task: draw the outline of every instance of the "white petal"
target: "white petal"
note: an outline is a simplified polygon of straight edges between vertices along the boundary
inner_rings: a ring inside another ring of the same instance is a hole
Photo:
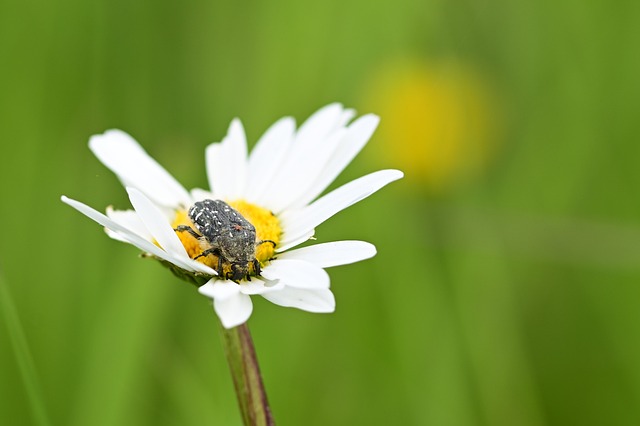
[[[75,200],[62,196],[61,200],[87,216],[110,230],[119,234],[121,240],[133,245],[140,249],[153,255],[176,265],[188,271],[198,271],[201,269],[197,269],[189,262],[185,262],[181,259],[171,254],[166,252],[151,242],[144,239],[132,231],[99,212],[84,204]]]
[[[152,235],[154,240],[167,252],[173,256],[173,263],[183,267],[188,266],[186,269],[193,271],[201,272],[210,275],[217,275],[214,269],[189,257],[179,238],[171,226],[165,214],[138,190],[134,188],[127,187],[126,189],[129,194],[130,199],[138,215],[145,226]]]
[[[134,188],[127,187],[127,191],[131,202],[137,213],[144,224],[154,238],[164,250],[177,256],[188,258],[187,253],[179,238],[162,212],[141,192]]]
[[[198,290],[199,293],[211,298],[216,299],[223,300],[234,296],[240,292],[240,286],[236,283],[232,281],[228,280],[211,279],[205,284],[199,287]]]
[[[105,231],[108,236],[113,239],[117,241],[118,241],[130,244],[129,243],[129,241],[118,233],[119,232],[115,232],[107,228],[104,228]]]
[[[207,199],[214,199],[214,195],[209,191],[199,188],[195,188],[190,191],[190,193],[192,198],[194,202],[199,201],[201,201]]]
[[[191,202],[188,192],[169,173],[144,151],[140,145],[129,135],[119,130],[108,130],[104,134],[91,136],[89,143],[89,147],[101,162],[115,173],[126,186],[136,187],[157,203],[166,207],[189,206]]]
[[[202,273],[207,275],[214,276],[218,275],[216,271],[210,267],[204,264],[190,258],[174,257],[182,264],[189,265],[189,268],[183,268],[186,269],[191,270]],[[173,262],[179,265],[180,266],[177,262]]]
[[[240,284],[240,291],[244,294],[250,295],[261,294],[268,292],[281,290],[285,285],[281,282],[276,282],[270,281],[266,282],[256,277],[252,277],[250,281],[242,281]]]
[[[280,217],[283,230],[283,245],[292,240],[297,239],[338,212],[369,196],[389,183],[402,177],[403,173],[397,170],[382,170],[359,178],[342,186],[317,200],[308,206],[296,211],[283,213]]]
[[[209,184],[210,192],[215,193],[217,186],[217,182],[221,181],[223,177],[223,168],[220,167],[215,163],[223,161],[223,146],[221,142],[216,142],[207,146],[205,150],[206,171]]]
[[[333,131],[337,129],[337,126],[343,115],[344,110],[342,105],[338,103],[332,103],[320,109],[310,116],[300,127],[296,136],[296,144],[306,145],[316,143],[320,141]]]
[[[277,280],[287,286],[312,289],[325,288],[329,288],[330,284],[330,279],[327,273],[321,268],[311,263],[299,260],[276,259],[264,268],[261,274],[264,277],[271,280]]]
[[[319,178],[333,154],[346,134],[346,129],[339,129],[331,134],[324,140],[322,144],[318,144],[308,147],[307,152],[297,157],[294,163],[289,166],[287,171],[286,182],[280,182],[280,187],[273,189],[272,195],[276,195],[278,199],[277,204],[273,205],[271,209],[277,214],[292,205],[303,206],[307,204],[306,202],[299,203],[298,200],[307,198],[306,194]]]
[[[293,141],[295,129],[295,121],[290,117],[285,117],[273,124],[264,134],[257,143],[251,153],[249,160],[248,180],[246,191],[246,197],[248,201],[264,206],[269,194],[267,190],[270,186],[273,179],[280,167]]]
[[[250,296],[238,292],[235,295],[225,299],[214,299],[213,305],[214,309],[221,321],[223,326],[228,329],[245,323],[251,315],[253,309],[253,305]]]
[[[299,196],[291,206],[294,207],[303,207],[320,195],[337,177],[344,169],[362,149],[368,142],[379,123],[379,117],[371,113],[360,118],[349,126],[344,136],[331,155],[319,174],[309,186],[304,193]]]
[[[115,222],[130,230],[146,240],[150,241],[154,240],[151,234],[147,229],[137,214],[134,210],[114,210],[110,205],[106,210],[106,215]],[[121,238],[119,234],[110,230],[111,229],[106,228],[107,234],[112,238],[126,242],[126,241]]]
[[[278,255],[278,260],[300,260],[309,262],[319,267],[324,268],[341,265],[349,264],[373,257],[376,253],[376,249],[374,245],[363,241],[339,241],[314,245],[294,250]]]
[[[246,182],[247,168],[247,146],[245,133],[241,123],[238,119],[234,119],[230,124],[227,135],[220,144],[211,144],[206,150],[206,164],[210,187],[216,198],[231,200],[242,198],[244,194],[244,190]]]
[[[312,238],[316,230],[312,229],[311,230],[301,235],[297,238],[284,241],[284,240],[278,245],[275,251],[279,253],[283,252],[289,249],[305,242]]]
[[[335,311],[335,299],[333,293],[328,289],[302,289],[285,287],[284,290],[262,294],[262,297],[277,305],[296,308],[310,312],[319,313],[329,313]]]
[[[305,188],[313,183],[313,179],[318,175],[321,169],[330,156],[340,140],[340,135],[334,134],[343,130],[338,125],[343,116],[343,110],[342,105],[335,103],[326,106],[315,113],[301,126],[287,155],[274,179],[264,190],[270,195],[263,205],[278,214],[294,201]]]
[[[343,127],[346,126],[349,121],[356,115],[356,111],[353,109],[345,109],[342,113],[337,123],[337,128]]]

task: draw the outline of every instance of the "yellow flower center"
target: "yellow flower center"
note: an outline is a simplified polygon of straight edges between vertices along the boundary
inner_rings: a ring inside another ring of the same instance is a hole
[[[406,172],[407,179],[424,187],[433,194],[439,194],[455,188],[458,184],[474,179],[489,166],[494,158],[501,139],[504,123],[498,95],[491,84],[481,74],[468,64],[445,61],[426,63],[408,60],[386,65],[374,75],[367,91],[369,108],[384,117],[378,133],[382,143],[376,144],[377,154],[394,163]]]
[[[279,243],[282,231],[277,217],[269,210],[242,200],[237,200],[226,202],[254,226],[256,231],[255,257],[262,267],[272,258],[275,253],[275,249]],[[220,261],[216,254],[209,254],[205,256],[200,256],[204,251],[212,248],[207,239],[194,237],[190,232],[182,231],[175,231],[190,257],[217,270]],[[188,226],[196,232],[199,232],[190,219],[186,210],[178,210],[172,224],[174,229],[181,225]],[[223,274],[231,271],[231,265],[222,258]],[[255,275],[254,265],[249,265],[250,274]]]

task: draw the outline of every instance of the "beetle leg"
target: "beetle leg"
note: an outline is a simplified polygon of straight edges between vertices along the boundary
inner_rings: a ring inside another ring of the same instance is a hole
[[[260,264],[258,260],[256,259],[253,260],[254,272],[256,276],[259,276],[261,272]]]
[[[219,250],[216,248],[211,248],[206,250],[205,250],[193,259],[195,260],[201,257],[203,257],[207,256],[211,254],[218,256],[219,256],[219,268],[221,263],[221,258],[219,255]]]
[[[265,243],[271,243],[273,246],[274,249],[276,247],[276,243],[274,241],[270,240],[260,240],[256,245],[256,247]]]
[[[217,271],[220,276],[222,276],[223,271],[223,267],[222,262],[223,264],[222,256],[218,255],[218,263],[216,271]],[[228,276],[223,277],[226,279],[228,279]],[[228,273],[226,274],[228,275]]]
[[[201,235],[197,233],[194,229],[187,225],[179,225],[178,227],[173,230],[177,232],[181,232],[185,231],[192,235],[194,238],[198,239],[202,237]]]

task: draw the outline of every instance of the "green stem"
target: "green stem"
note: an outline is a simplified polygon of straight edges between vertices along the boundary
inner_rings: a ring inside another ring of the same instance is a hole
[[[275,425],[268,403],[267,397],[260,373],[257,359],[252,339],[246,323],[231,329],[226,329],[221,326],[226,357],[230,368],[243,420],[246,426],[270,426]]]

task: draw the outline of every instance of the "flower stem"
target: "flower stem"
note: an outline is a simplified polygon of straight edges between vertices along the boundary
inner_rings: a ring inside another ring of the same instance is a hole
[[[221,326],[226,357],[230,368],[243,420],[246,426],[270,426],[275,425],[268,403],[267,397],[260,373],[257,359],[252,339],[246,323],[230,329],[226,329]]]

